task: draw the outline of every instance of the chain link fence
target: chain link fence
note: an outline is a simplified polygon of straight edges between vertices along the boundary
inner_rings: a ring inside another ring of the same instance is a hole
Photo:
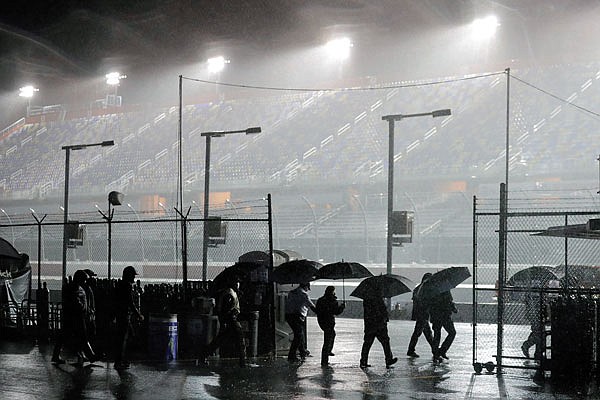
[[[541,192],[509,192],[504,203],[499,199],[475,198],[473,220],[474,235],[473,240],[474,267],[473,292],[473,362],[476,369],[485,363],[502,367],[527,368],[547,370],[552,368],[553,349],[559,342],[556,331],[553,338],[552,319],[557,327],[562,316],[552,315],[552,311],[560,301],[570,298],[583,289],[594,292],[600,283],[600,275],[597,268],[600,264],[600,238],[590,227],[590,222],[599,217],[597,201],[590,193],[578,191],[542,193]]]
[[[67,255],[66,275],[70,276],[78,269],[90,268],[101,278],[109,278],[109,246],[110,250],[110,278],[120,278],[122,270],[126,265],[133,265],[139,273],[142,283],[171,282],[181,282],[183,275],[183,248],[182,221],[186,220],[187,264],[188,280],[201,280],[203,276],[202,247],[205,220],[200,206],[195,204],[182,210],[160,208],[151,210],[137,211],[130,205],[114,206],[112,218],[108,219],[108,210],[97,209],[98,212],[70,213],[68,221],[77,223],[81,235],[68,246]],[[213,279],[222,269],[235,263],[241,255],[253,251],[269,252],[270,233],[269,198],[262,199],[210,204],[208,227],[208,241],[206,275],[208,281]],[[32,268],[33,288],[38,286],[38,278],[47,283],[49,289],[59,289],[62,273],[63,215],[59,213],[55,214],[37,215],[33,210],[31,215],[4,215],[8,223],[0,224],[0,236],[11,242],[18,251],[29,255]]]

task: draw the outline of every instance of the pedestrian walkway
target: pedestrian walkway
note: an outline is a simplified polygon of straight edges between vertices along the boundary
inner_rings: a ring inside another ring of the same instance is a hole
[[[144,362],[135,362],[128,371],[115,371],[110,363],[99,363],[81,369],[68,364],[55,366],[50,363],[52,346],[9,342],[0,343],[0,396],[3,400],[22,399],[283,399],[551,399],[599,398],[597,393],[587,393],[569,388],[555,388],[548,382],[535,383],[533,379],[535,370],[506,369],[501,376],[484,373],[476,375],[472,366],[472,333],[470,324],[457,323],[457,339],[448,353],[450,359],[439,364],[433,363],[424,338],[418,343],[417,350],[421,357],[412,359],[405,356],[413,325],[412,321],[390,321],[389,326],[392,348],[399,361],[392,369],[386,369],[382,349],[378,342],[373,345],[369,361],[372,367],[362,371],[358,366],[362,337],[362,320],[338,318],[336,327],[337,335],[330,368],[321,368],[319,355],[323,337],[314,318],[308,318],[308,347],[313,356],[302,363],[289,364],[284,356],[274,360],[256,359],[251,367],[241,370],[237,365],[237,360],[210,360],[208,366],[197,367],[194,360],[180,360],[167,366]]]

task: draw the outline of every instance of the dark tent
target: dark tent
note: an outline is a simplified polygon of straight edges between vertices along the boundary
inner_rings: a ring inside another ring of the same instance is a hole
[[[0,237],[0,323],[6,325],[12,325],[16,323],[16,317],[21,306],[24,300],[29,298],[29,293],[31,285],[31,268],[28,255],[18,252],[9,242]]]

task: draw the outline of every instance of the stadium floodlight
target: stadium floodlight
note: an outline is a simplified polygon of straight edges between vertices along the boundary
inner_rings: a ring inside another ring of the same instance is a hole
[[[201,133],[201,136],[206,137],[205,163],[204,186],[203,222],[203,241],[202,264],[202,279],[205,283],[207,279],[207,266],[208,260],[207,256],[208,244],[208,234],[207,223],[209,215],[209,197],[210,189],[209,185],[210,175],[210,163],[211,141],[212,137],[222,137],[226,135],[241,133],[250,134],[257,134],[262,132],[261,127],[250,127],[242,130],[222,131],[210,131]]]
[[[340,38],[329,41],[326,45],[326,48],[330,55],[335,58],[340,60],[344,60],[348,58],[350,54],[350,50],[353,45],[349,38],[343,37],[345,38]]]
[[[209,58],[207,61],[207,68],[209,73],[217,73],[221,72],[224,68],[226,63],[227,65],[231,61],[226,59],[222,56],[216,56],[218,57]]]
[[[492,15],[482,18],[475,19],[472,23],[471,27],[472,31],[473,38],[477,40],[484,40],[492,37],[495,33],[499,24],[497,17]]]
[[[394,151],[394,134],[395,122],[408,118],[427,116],[436,117],[451,115],[451,109],[441,109],[430,112],[411,114],[403,114],[387,115],[382,117],[382,120],[388,121],[389,129],[388,154],[388,189],[387,198],[388,202],[387,211],[387,255],[386,259],[387,263],[387,273],[392,274],[392,256],[393,234],[391,227],[392,223],[393,207],[393,193],[394,189],[393,185],[394,177],[394,162],[395,158]],[[391,298],[388,305],[389,307],[391,304]]]
[[[31,85],[26,85],[28,86],[21,87],[19,90],[19,96],[27,99],[27,107],[26,114],[28,118],[30,114],[31,104],[31,98],[33,97],[34,93],[39,91],[39,89],[34,87]]]
[[[112,72],[105,75],[107,85],[118,85],[120,84],[120,80],[125,79],[128,77],[118,72]]]
[[[36,88],[30,85],[26,85],[28,86],[21,87],[19,90],[19,96],[22,97],[29,98],[33,97],[34,93],[39,91],[39,88]]]

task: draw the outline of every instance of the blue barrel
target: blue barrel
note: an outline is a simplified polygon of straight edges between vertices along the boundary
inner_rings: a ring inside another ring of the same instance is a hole
[[[149,318],[148,333],[148,353],[150,358],[157,360],[168,362],[173,361],[177,359],[178,341],[178,327],[177,314],[150,314]]]

